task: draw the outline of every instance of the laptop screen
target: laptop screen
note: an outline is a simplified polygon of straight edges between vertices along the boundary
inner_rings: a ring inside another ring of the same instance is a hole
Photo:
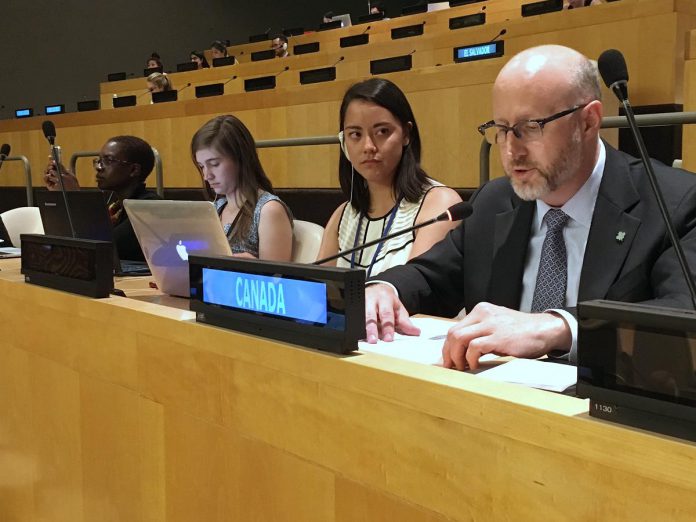
[[[99,190],[80,190],[78,191],[66,191],[66,195],[70,208],[73,225],[77,237],[81,239],[89,239],[107,241],[113,241],[113,231],[107,208],[107,202],[108,194]],[[39,191],[36,195],[36,203],[39,208],[46,235],[72,237],[62,192],[56,191]]]
[[[190,293],[188,255],[231,255],[232,253],[213,203],[202,201],[145,200],[130,200],[126,199],[124,205],[153,276],[160,290],[167,294],[188,297]]]

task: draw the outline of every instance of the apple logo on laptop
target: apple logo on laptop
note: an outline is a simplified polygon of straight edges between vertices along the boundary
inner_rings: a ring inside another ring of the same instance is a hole
[[[178,243],[176,246],[176,250],[180,258],[185,261],[188,261],[188,255],[187,248],[185,244],[184,245],[180,239]]]

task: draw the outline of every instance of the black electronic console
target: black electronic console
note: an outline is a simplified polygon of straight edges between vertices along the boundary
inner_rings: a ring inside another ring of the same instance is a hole
[[[374,75],[409,70],[412,68],[412,52],[411,54],[375,60],[370,60],[370,73]]]
[[[189,260],[191,294],[190,309],[196,312],[196,321],[334,353],[348,353],[356,350],[358,340],[365,338],[364,286],[366,273],[361,269],[347,269],[243,259],[230,257],[205,257],[190,255]]]
[[[596,300],[578,304],[578,368],[577,395],[590,399],[590,415],[607,420],[689,440],[696,441],[696,311]]]
[[[26,282],[32,284],[97,298],[108,297],[114,287],[113,276],[113,246],[111,242],[35,234],[21,234],[21,272],[25,277]]]
[[[521,8],[521,16],[523,17],[534,16],[563,10],[563,0],[543,0],[522,5]]]
[[[303,85],[328,81],[332,81],[336,79],[336,67],[328,67],[303,71],[299,72],[300,83]]]

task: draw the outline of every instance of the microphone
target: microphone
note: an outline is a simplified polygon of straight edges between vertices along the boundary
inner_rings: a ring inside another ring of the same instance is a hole
[[[491,43],[495,41],[502,36],[504,36],[507,32],[508,31],[504,28],[492,39],[488,42]]]
[[[223,83],[223,85],[225,85],[229,83],[229,82],[234,80],[237,79],[237,76],[235,75],[233,76]],[[191,84],[186,85],[188,86]]]
[[[188,83],[182,88],[177,92],[181,92],[191,86],[192,85],[190,82]]]
[[[56,167],[60,187],[62,194],[72,238],[77,238],[73,224],[72,218],[63,180],[63,174],[57,149],[55,145],[56,131],[54,123],[49,120],[45,120],[42,124],[42,129],[44,134],[50,145],[52,157]]]
[[[371,28],[371,25],[368,25],[365,30],[361,33],[359,34],[364,34],[368,32]]]
[[[9,154],[11,149],[10,145],[5,143],[0,148],[0,168],[1,168],[4,161],[7,157]]]
[[[634,116],[633,110],[628,99],[628,91],[627,87],[628,73],[625,60],[621,52],[613,48],[602,53],[598,60],[598,68],[603,81],[614,93],[623,105],[631,132],[639,151],[641,160],[645,169],[671,242],[674,248],[681,270],[686,281],[694,309],[696,310],[696,289],[687,260],[676,232],[654,172],[654,170]]]
[[[277,77],[283,73],[289,70],[290,68],[289,66],[285,66],[281,71],[274,75]]]
[[[331,66],[334,67],[339,63],[345,59],[345,58],[346,57],[342,56]]]
[[[613,48],[602,53],[598,60],[598,68],[604,82],[615,94],[621,102],[628,99],[627,83],[629,78],[625,60],[621,52]]]
[[[456,222],[468,218],[473,212],[473,208],[471,204],[467,202],[460,202],[449,207],[446,211],[431,219],[410,227],[395,232],[388,235],[340,252],[336,254],[314,262],[311,264],[319,265],[333,260],[393,238],[433,224],[437,222],[446,221]]]
[[[47,120],[42,123],[42,130],[45,137],[48,141],[51,146],[53,147],[55,143],[56,131],[54,123],[49,120]]]

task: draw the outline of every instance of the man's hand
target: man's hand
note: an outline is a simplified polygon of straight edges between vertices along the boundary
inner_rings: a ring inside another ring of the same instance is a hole
[[[44,183],[48,190],[55,191],[60,190],[60,182],[58,176],[58,171],[55,162],[51,159],[44,173]],[[63,185],[66,190],[79,190],[80,186],[76,177],[61,164],[61,169],[63,173]]]
[[[390,285],[378,284],[366,285],[365,296],[366,314],[365,312],[367,342],[374,344],[380,338],[385,341],[392,342],[395,331],[407,335],[419,335],[421,330],[410,321],[408,313]]]
[[[570,327],[563,318],[553,313],[525,313],[487,303],[478,303],[468,315],[449,330],[443,349],[443,367],[461,370],[476,369],[479,365],[478,360],[483,354],[490,353],[503,356],[512,356],[520,358],[537,358],[555,349],[569,350],[572,342]]]

